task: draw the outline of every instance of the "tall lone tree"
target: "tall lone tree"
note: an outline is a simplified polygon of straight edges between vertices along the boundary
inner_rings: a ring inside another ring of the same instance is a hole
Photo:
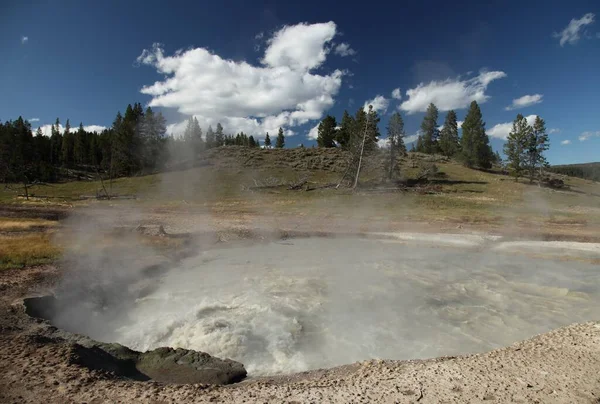
[[[266,148],[271,148],[271,140],[268,132],[267,131],[266,136],[264,142],[265,149]]]
[[[206,147],[207,149],[211,148],[216,147],[216,136],[212,126],[209,126],[206,133]]]
[[[224,133],[222,125],[219,123],[217,123],[215,134],[215,147],[219,147],[224,145]]]
[[[328,115],[321,121],[318,127],[318,134],[317,141],[318,147],[329,148],[335,147],[336,130],[337,124],[335,117]]]
[[[389,162],[388,177],[389,181],[393,178],[393,174],[397,167],[397,156],[402,155],[406,153],[406,147],[403,139],[405,134],[404,129],[404,123],[400,113],[396,112],[390,117],[387,129],[388,140],[389,142]]]
[[[283,131],[283,130],[280,126],[276,140],[275,147],[278,148],[284,148],[285,144],[285,137]]]
[[[424,118],[421,124],[422,150],[419,151],[430,154],[436,153],[438,148],[438,144],[439,132],[437,123],[438,115],[438,109],[432,102],[428,107]]]
[[[546,132],[545,123],[543,119],[538,116],[536,116],[530,136],[527,142],[526,155],[528,167],[530,182],[533,182],[536,171],[539,171],[539,179],[541,184],[542,169],[548,164],[543,153],[549,149],[549,138]]]
[[[507,141],[504,146],[504,152],[507,158],[507,167],[517,182],[519,177],[522,175],[527,165],[527,152],[528,144],[531,140],[533,130],[524,116],[519,113],[513,122],[511,131],[508,136]]]
[[[460,141],[458,131],[458,127],[457,118],[456,114],[454,110],[450,110],[447,114],[445,120],[444,125],[440,133],[439,144],[439,149],[441,153],[448,157],[455,156],[460,150]]]
[[[464,164],[468,167],[473,167],[477,166],[484,169],[488,169],[492,167],[493,152],[489,144],[489,139],[485,131],[485,123],[482,118],[482,113],[476,101],[472,101],[465,120],[462,125],[462,136],[460,145],[462,150],[462,157]]]

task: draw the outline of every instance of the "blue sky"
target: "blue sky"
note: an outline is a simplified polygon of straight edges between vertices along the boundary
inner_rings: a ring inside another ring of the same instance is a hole
[[[0,119],[34,118],[33,127],[51,124],[56,117],[96,128],[110,125],[118,109],[123,111],[128,103],[140,102],[164,111],[171,131],[177,132],[188,115],[196,115],[204,127],[221,121],[227,132],[242,131],[260,136],[283,125],[289,133],[287,145],[308,144],[320,117],[330,113],[340,119],[344,108],[352,112],[370,100],[382,113],[382,134],[391,113],[399,109],[405,119],[407,136],[415,135],[423,116],[422,110],[431,100],[442,109],[454,108],[462,121],[471,98],[479,100],[494,149],[499,150],[516,114],[542,116],[551,132],[550,163],[557,164],[600,160],[600,140],[600,4],[596,1],[551,1],[434,2],[345,3],[322,1],[285,2],[279,1],[169,2],[10,1],[0,4],[0,90]],[[442,110],[439,121],[440,126],[446,113]]]

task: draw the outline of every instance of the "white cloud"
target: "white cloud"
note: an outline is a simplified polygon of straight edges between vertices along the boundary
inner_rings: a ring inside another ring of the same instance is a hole
[[[472,101],[476,101],[481,104],[487,101],[490,97],[485,94],[487,87],[492,81],[506,77],[505,73],[501,71],[494,71],[488,72],[482,71],[479,75],[471,79],[461,80],[460,77],[455,79],[447,79],[443,81],[432,81],[427,84],[421,83],[415,88],[406,91],[408,99],[401,104],[399,108],[411,114],[418,112],[425,112],[430,103],[434,103],[440,111],[447,111],[453,109],[459,109],[466,108]]]
[[[460,129],[462,128],[462,125],[464,121],[457,121],[457,128]],[[441,131],[444,127],[444,125],[442,125],[438,127],[438,131],[439,130]]]
[[[498,124],[489,129],[486,131],[488,136],[501,139],[506,140],[509,134],[512,129],[513,122],[508,122],[504,123]],[[529,125],[533,125],[535,121],[537,115],[530,115],[525,117]]]
[[[88,132],[97,132],[99,133],[108,128],[100,125],[87,125],[89,126],[84,126],[84,130]],[[51,136],[51,128],[52,124],[46,124],[40,126],[42,130],[43,136]],[[75,126],[72,126],[70,130],[72,133],[78,131],[79,125]],[[62,135],[65,129],[63,125],[59,123],[59,131]],[[38,128],[32,128],[35,134]]]
[[[417,134],[405,137],[404,139],[404,143],[406,144],[410,144],[413,143],[418,140],[419,135],[417,132]]]
[[[585,132],[584,132],[579,136],[579,140],[582,142],[587,140],[592,137],[600,137],[600,131],[593,132],[591,131],[587,131]]]
[[[554,37],[561,38],[559,42],[561,47],[567,43],[573,45],[579,41],[581,32],[587,25],[594,23],[595,15],[592,13],[588,13],[579,19],[572,19],[566,27],[562,31],[558,33],[554,33]]]
[[[318,124],[311,128],[307,136],[308,139],[315,140],[318,138],[318,128],[320,123],[318,123]]]
[[[394,99],[400,100],[402,97],[400,88],[397,88],[392,91],[391,97]]]
[[[385,114],[387,111],[389,104],[389,99],[387,99],[383,96],[381,95],[377,95],[374,99],[365,101],[364,106],[365,111],[367,111],[369,105],[372,105],[374,110],[381,114]]]
[[[21,39],[21,44],[25,44],[27,43],[29,39],[28,36],[22,36]]]
[[[571,144],[571,141],[569,140],[564,140],[560,142],[562,146],[563,145],[566,145]]]
[[[261,40],[264,36],[264,32],[261,32],[257,34],[256,33],[255,38],[257,40]]]
[[[31,118],[27,120],[31,123],[35,122],[39,122],[41,120],[38,118]]]
[[[525,95],[519,98],[513,99],[512,104],[504,109],[508,111],[511,110],[527,107],[533,105],[541,103],[543,100],[543,94],[534,94],[532,95]]]
[[[339,91],[344,73],[338,69],[327,75],[312,72],[323,64],[329,51],[327,45],[335,37],[336,25],[332,22],[316,24],[301,24],[284,27],[267,40],[267,45],[261,66],[256,66],[244,61],[227,60],[204,48],[197,48],[176,52],[171,56],[165,56],[164,51],[158,43],[150,50],[144,50],[137,59],[138,63],[152,66],[166,78],[142,88],[141,93],[152,96],[149,106],[173,108],[186,115],[196,117],[203,128],[221,121],[227,133],[243,132],[261,138],[268,132],[276,133],[279,127],[284,127],[288,136],[296,134],[293,128],[321,118],[334,103],[334,97]],[[168,133],[181,133],[185,127],[185,121],[168,125]]]
[[[560,133],[562,131],[558,128],[551,128],[548,130],[548,134]]]
[[[378,140],[377,144],[379,148],[385,149],[389,148],[389,139],[387,138],[383,138]]]
[[[334,52],[336,54],[343,57],[356,55],[356,51],[350,47],[351,46],[347,43],[340,43],[335,47]]]

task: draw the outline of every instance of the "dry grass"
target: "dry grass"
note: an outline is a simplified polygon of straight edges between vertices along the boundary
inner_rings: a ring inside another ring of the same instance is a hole
[[[56,226],[59,222],[47,220],[42,219],[20,218],[8,218],[0,217],[0,232],[18,232],[35,231],[46,230]]]
[[[0,269],[16,268],[20,268],[28,266],[46,264],[50,263],[57,259],[61,253],[61,248],[55,244],[50,233],[32,233],[23,235],[0,235]]]

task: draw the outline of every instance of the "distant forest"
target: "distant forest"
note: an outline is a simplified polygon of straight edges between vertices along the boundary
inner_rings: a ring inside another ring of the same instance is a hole
[[[82,123],[76,128],[71,127],[70,121],[66,120],[63,133],[58,117],[51,128],[51,136],[45,136],[39,127],[34,133],[30,123],[21,117],[13,121],[0,122],[0,182],[31,184],[37,182],[55,182],[68,176],[69,171],[87,172],[94,175],[112,178],[151,173],[165,169],[167,162],[179,162],[194,159],[201,150],[227,145],[233,145],[251,147],[261,147],[258,140],[241,132],[235,135],[226,135],[221,124],[217,124],[215,129],[209,126],[204,134],[196,118],[189,119],[183,136],[177,138],[166,135],[166,121],[160,112],[156,113],[149,107],[144,111],[140,103],[127,106],[124,116],[118,111],[111,127],[99,133],[86,131]],[[274,139],[275,147],[284,147],[285,140],[282,128]],[[270,147],[271,143],[268,134],[264,145]]]
[[[266,132],[262,146],[258,139],[240,132],[235,135],[227,134],[219,122],[215,128],[209,126],[204,133],[196,117],[189,118],[184,132],[181,137],[167,136],[166,121],[161,112],[155,112],[149,107],[144,110],[139,102],[128,106],[123,115],[118,111],[111,127],[99,133],[86,131],[82,123],[76,128],[72,128],[69,120],[65,121],[64,130],[59,119],[51,126],[51,136],[45,136],[39,127],[34,135],[31,124],[21,117],[13,121],[0,122],[0,182],[29,184],[78,178],[79,173],[88,173],[82,177],[111,178],[152,173],[193,162],[202,150],[223,146],[265,147],[285,148],[284,130],[280,127],[273,140]],[[442,126],[438,124],[438,108],[433,104],[429,105],[422,121],[417,141],[413,145],[413,151],[430,154],[442,154],[460,161],[469,168],[489,169],[494,165],[505,166],[515,177],[528,176],[531,182],[547,165],[544,155],[549,146],[544,120],[537,116],[534,125],[530,126],[522,115],[517,115],[505,146],[506,161],[491,150],[481,110],[475,100],[470,105],[462,124],[460,136],[456,111],[448,111]],[[345,111],[339,123],[334,116],[327,115],[318,126],[317,147],[338,147],[350,151],[353,157],[349,165],[357,164],[359,171],[362,157],[376,152],[388,153],[387,173],[390,180],[399,173],[398,157],[406,154],[404,123],[399,112],[393,113],[388,123],[385,151],[378,147],[381,134],[379,128],[380,116],[370,105],[368,111],[361,106],[353,116]],[[596,165],[594,175],[598,178],[600,167]],[[582,171],[571,171],[577,175]]]
[[[600,162],[595,162],[593,163],[575,164],[565,165],[561,165],[551,166],[548,170],[555,173],[560,174],[591,180],[600,182]]]

